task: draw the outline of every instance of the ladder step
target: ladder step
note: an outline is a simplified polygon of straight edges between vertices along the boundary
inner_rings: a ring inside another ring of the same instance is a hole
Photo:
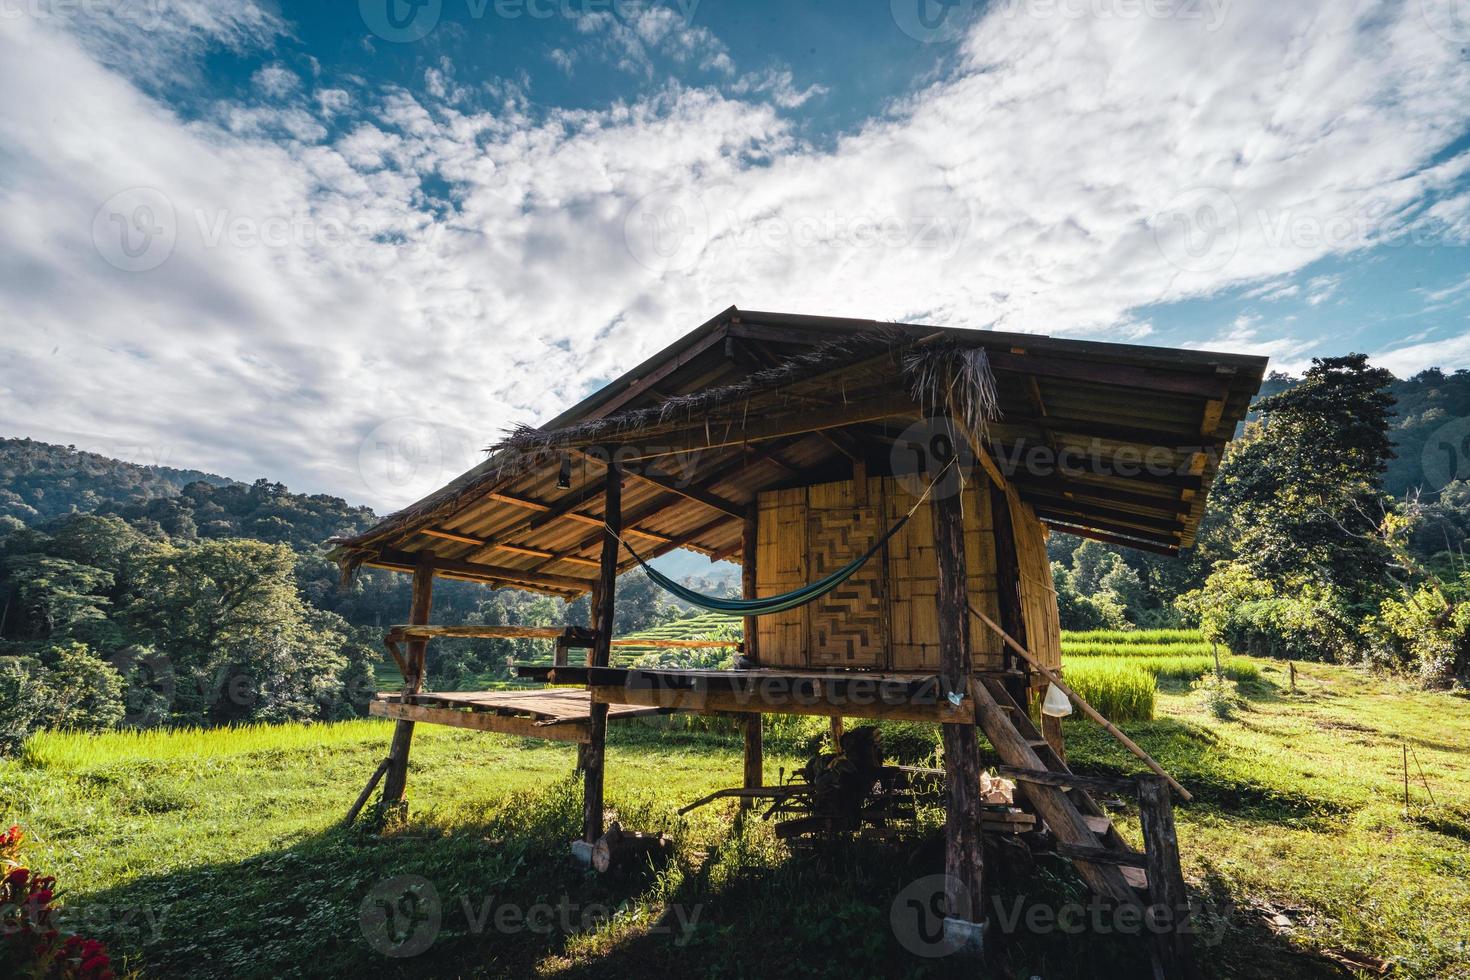
[[[1084,815],[1084,821],[1092,832],[1101,835],[1105,834],[1113,828],[1111,821],[1105,816]]]
[[[1136,867],[1122,866],[1120,870],[1128,884],[1132,888],[1139,891],[1148,891],[1149,883],[1145,869]]]

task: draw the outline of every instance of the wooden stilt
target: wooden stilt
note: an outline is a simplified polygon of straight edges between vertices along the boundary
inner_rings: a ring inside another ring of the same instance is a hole
[[[744,720],[744,763],[743,786],[748,789],[758,788],[764,785],[763,765],[763,714],[751,713]],[[754,800],[746,798],[741,800],[741,810],[748,810],[753,806]]]
[[[607,469],[604,497],[604,517],[610,532],[604,535],[594,617],[595,636],[589,655],[590,666],[609,666],[614,617],[615,587],[620,546],[617,536],[622,530],[622,475],[618,464],[612,463]],[[593,702],[590,710],[591,728],[590,739],[581,755],[584,779],[584,841],[591,845],[603,835],[603,813],[605,746],[608,704]]]
[[[999,617],[1002,627],[1024,647],[1027,643],[1027,631],[1021,598],[1021,574],[1009,497],[1003,487],[992,483],[989,492],[994,533]],[[1007,681],[1007,688],[1013,699],[1022,704],[1028,704],[1029,676],[1022,676]],[[1029,665],[1023,659],[1018,665],[1008,646],[1002,644],[1002,665],[1008,671],[1018,666],[1029,675]]]
[[[1155,948],[1164,977],[1189,979],[1197,976],[1190,939],[1190,909],[1187,891],[1181,869],[1178,841],[1172,809],[1171,791],[1167,781],[1157,776],[1140,776],[1137,781],[1141,830],[1144,838],[1151,914],[1159,918],[1158,928],[1151,930],[1156,942]]]
[[[757,564],[759,507],[753,502],[746,510],[742,538],[742,582],[744,599],[757,598]],[[743,653],[750,665],[754,666],[760,663],[758,628],[758,617],[744,617],[743,628]]]
[[[414,728],[413,721],[398,721],[395,726],[384,783],[382,805],[388,807],[402,803],[405,795],[408,760]],[[428,625],[432,608],[433,568],[429,561],[420,561],[413,574],[410,625]],[[403,691],[405,695],[417,694],[421,690],[425,671],[427,640],[412,640],[407,645],[406,659],[408,670]]]
[[[947,787],[946,836],[947,918],[964,923],[984,923],[983,886],[983,855],[981,842],[979,794],[980,762],[976,729],[972,724],[946,724],[942,726]],[[960,496],[951,493],[938,495],[933,503],[938,570],[937,595],[941,683],[944,695],[968,697],[972,668],[968,611],[963,512]]]
[[[1066,764],[1065,742],[1061,718],[1041,714],[1041,731],[1043,738],[1062,763]]]
[[[843,718],[833,715],[830,719],[830,737],[832,745],[832,750],[834,754],[841,754],[841,746],[844,729]]]

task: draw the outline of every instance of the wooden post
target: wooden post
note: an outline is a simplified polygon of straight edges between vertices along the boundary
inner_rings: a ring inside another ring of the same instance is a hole
[[[589,659],[591,667],[609,666],[614,619],[615,585],[620,546],[617,536],[622,532],[622,512],[621,501],[622,477],[618,464],[610,460],[607,470],[604,497],[604,518],[609,530],[604,536],[593,620],[595,633]],[[608,704],[593,703],[590,710],[591,732],[582,754],[584,778],[584,841],[591,845],[603,835],[603,785]]]
[[[742,589],[744,599],[757,598],[757,573],[759,508],[757,502],[752,501],[745,511],[742,539]],[[745,788],[755,788],[764,785],[763,764],[763,715],[754,712],[744,719],[744,763],[743,784]],[[758,617],[744,617],[743,630],[743,654],[750,667],[756,667],[760,662],[758,627]],[[755,804],[752,799],[744,799],[741,803],[741,811],[749,810]]]
[[[743,597],[748,600],[758,597],[757,574],[759,506],[755,501],[746,508],[742,539],[742,575]],[[746,616],[743,622],[743,654],[752,666],[760,664],[760,657],[757,616]]]
[[[1043,714],[1041,716],[1041,732],[1044,739],[1063,765],[1066,765],[1065,742],[1061,718]]]
[[[385,775],[382,803],[386,807],[402,803],[405,795],[408,759],[414,728],[413,721],[400,721],[396,724],[389,755],[390,763]],[[413,573],[411,610],[409,621],[411,625],[425,625],[429,623],[432,606],[433,576],[432,566],[422,558]],[[408,670],[403,690],[405,696],[416,694],[421,690],[424,676],[427,640],[412,640],[407,645],[407,659]]]
[[[842,738],[844,731],[844,727],[843,718],[836,716],[831,716],[829,722],[830,738],[834,755],[840,755]]]
[[[1164,779],[1150,774],[1137,778],[1141,829],[1145,844],[1145,858],[1154,925],[1155,947],[1163,975],[1171,980],[1196,977],[1190,938],[1190,911],[1188,895],[1181,869],[1178,839],[1173,815],[1170,787]]]
[[[744,720],[744,763],[743,786],[748,789],[764,786],[763,765],[763,715],[759,713],[749,713]],[[741,810],[749,810],[754,804],[753,799],[742,799]]]
[[[983,856],[980,832],[979,782],[980,761],[976,728],[973,724],[946,724],[942,726],[947,789],[945,866],[947,882],[946,934],[963,938],[972,951],[979,948],[980,927],[966,930],[964,924],[983,923]],[[957,493],[940,493],[933,500],[936,551],[938,568],[936,601],[939,632],[940,676],[944,695],[969,696],[972,671],[962,501]]]
[[[994,531],[999,619],[1003,629],[1024,646],[1028,645],[1027,633],[1020,593],[1021,574],[1009,499],[1005,489],[992,482],[990,488],[991,515]],[[1005,683],[1009,692],[1019,705],[1029,705],[1029,677],[1020,684],[1008,678]],[[1002,643],[1004,669],[1010,670],[1018,665],[1008,646]],[[1021,669],[1029,674],[1029,665],[1021,661]]]

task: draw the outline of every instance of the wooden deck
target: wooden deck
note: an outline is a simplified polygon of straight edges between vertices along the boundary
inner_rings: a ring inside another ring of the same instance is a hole
[[[590,740],[591,695],[587,690],[556,689],[472,692],[441,692],[403,696],[396,694],[379,694],[368,710],[371,716],[396,720],[420,722],[550,740],[584,743]],[[609,721],[669,713],[669,709],[656,706],[620,706],[609,707]]]
[[[732,670],[660,669],[601,667],[517,665],[520,677],[552,684],[569,684],[590,689],[593,701],[608,704],[613,711],[629,707],[656,708],[702,713],[789,714],[961,724],[974,724],[974,708],[967,698],[955,706],[942,696],[938,675],[923,673],[826,672],[783,669]]]

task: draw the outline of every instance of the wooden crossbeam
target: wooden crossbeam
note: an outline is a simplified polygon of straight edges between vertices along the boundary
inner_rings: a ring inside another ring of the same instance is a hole
[[[590,588],[592,580],[538,571],[531,571],[437,557],[427,554],[416,554],[384,549],[368,564],[378,564],[396,568],[411,568],[421,562],[429,566],[436,575],[442,573],[457,574],[490,582],[508,582],[547,588],[554,590],[582,592]]]
[[[1171,557],[1177,557],[1181,547],[1177,542],[1171,545],[1156,541],[1137,540],[1132,538],[1102,532],[1087,527],[1076,519],[1040,518],[1044,523],[1064,533],[1087,537],[1107,543]]]
[[[1208,399],[1227,399],[1230,391],[1230,376],[1186,374],[1174,371],[1162,371],[1144,367],[1060,358],[1047,355],[1032,355],[1021,352],[986,351],[993,370],[1081,382],[1111,387],[1124,387],[1145,391],[1187,395]]]
[[[590,740],[590,725],[587,721],[563,722],[554,725],[538,724],[534,718],[486,712],[381,701],[374,701],[369,704],[370,716],[393,719],[403,722],[421,722],[480,731],[487,731],[555,741],[586,743]]]
[[[1167,547],[1180,547],[1179,537],[1183,530],[1176,530],[1172,536],[1161,534],[1157,529],[1134,526],[1134,522],[1125,523],[1114,520],[1104,520],[1088,516],[1082,516],[1066,511],[1061,511],[1039,504],[1034,506],[1038,518],[1048,522],[1055,521],[1127,536],[1135,536],[1148,543],[1152,543]]]
[[[432,528],[422,528],[419,533],[444,540],[476,546],[485,551],[503,551],[507,553],[549,560],[553,562],[564,562],[597,568],[598,562],[568,554],[559,554],[539,549],[516,545],[493,539],[480,538],[454,532],[449,532]]]
[[[826,699],[807,697],[791,691],[770,690],[753,693],[713,690],[698,691],[663,688],[638,688],[622,686],[592,686],[593,702],[672,708],[704,714],[732,713],[745,714],[793,714],[828,717],[847,717],[963,724],[974,724],[974,715],[967,701],[957,708],[942,698],[935,704],[892,703],[875,700],[867,703],[829,703]]]
[[[673,494],[702,504],[730,516],[739,518],[743,516],[743,507],[702,487],[688,484],[654,470],[630,468],[623,471],[628,478],[654,486]],[[583,457],[605,466],[607,462],[592,454],[580,452]]]
[[[647,459],[704,449],[722,448],[811,433],[890,418],[917,418],[919,413],[918,405],[906,395],[885,395],[881,397],[834,406],[828,409],[746,419],[742,422],[715,422],[687,427],[641,440],[609,447],[625,460]]]

